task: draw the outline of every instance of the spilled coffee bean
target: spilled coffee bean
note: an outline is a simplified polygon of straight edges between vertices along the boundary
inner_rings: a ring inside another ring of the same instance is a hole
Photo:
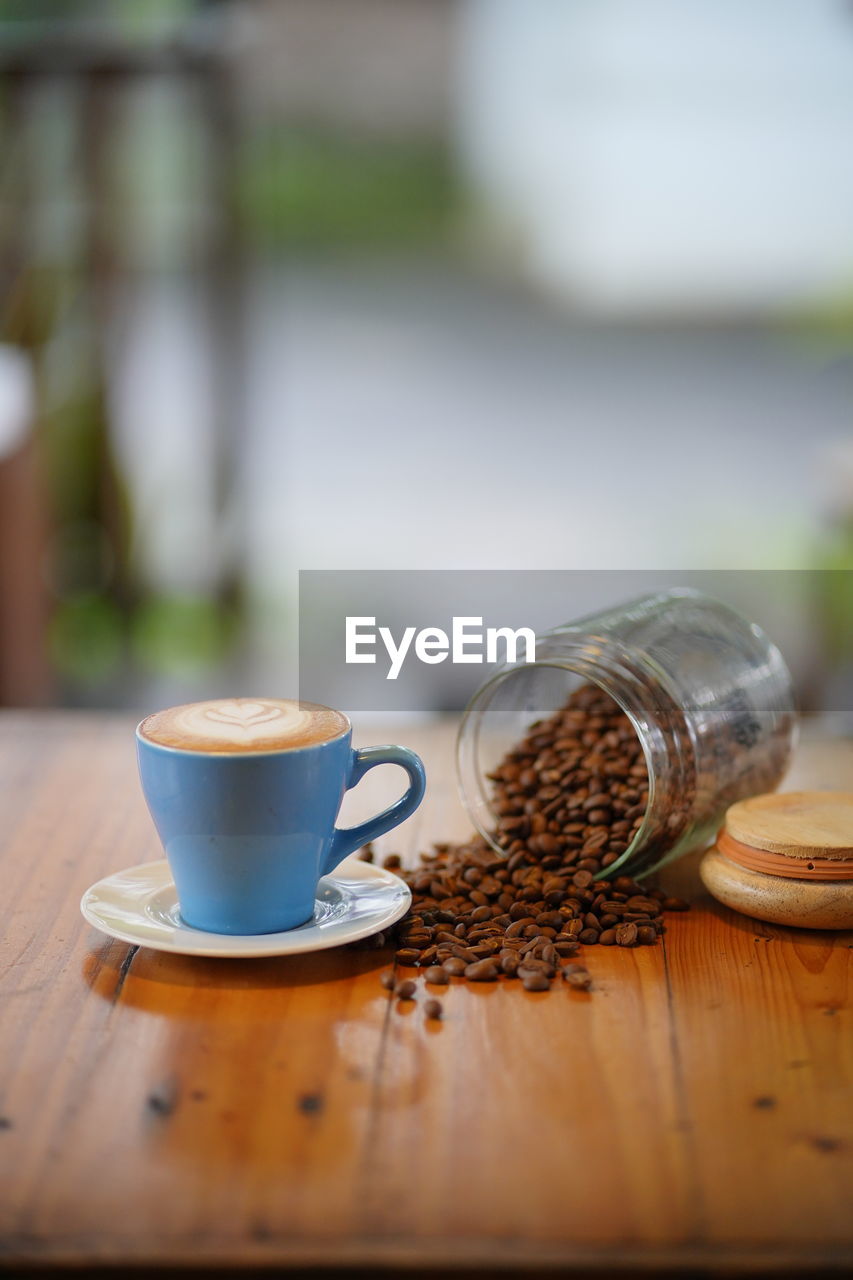
[[[524,971],[522,977],[522,971],[518,971],[521,978],[523,987],[528,991],[545,991],[550,989],[550,980],[545,974],[533,971]]]
[[[573,987],[584,990],[588,990],[592,984],[592,978],[586,967],[579,964],[570,964],[563,969],[562,974],[564,980]]]

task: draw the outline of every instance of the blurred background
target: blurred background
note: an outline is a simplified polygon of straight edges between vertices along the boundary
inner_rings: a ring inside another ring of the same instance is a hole
[[[842,0],[452,0],[0,0],[0,704],[152,707],[227,692],[286,694],[295,688],[299,569],[551,569],[662,570],[811,570],[792,607],[774,613],[775,637],[817,710],[853,707],[853,4]],[[568,599],[553,626],[600,604]]]

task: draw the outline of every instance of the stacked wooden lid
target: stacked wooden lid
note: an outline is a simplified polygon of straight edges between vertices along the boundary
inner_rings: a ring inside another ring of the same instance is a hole
[[[781,924],[823,929],[853,929],[853,793],[829,792],[795,792],[764,795],[739,802],[730,808],[715,846],[703,858],[699,872],[707,889],[720,902],[753,917]]]

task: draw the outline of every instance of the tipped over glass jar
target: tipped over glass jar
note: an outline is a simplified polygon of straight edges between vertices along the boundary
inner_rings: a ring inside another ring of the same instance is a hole
[[[685,852],[705,846],[714,838],[727,808],[739,799],[776,789],[788,766],[797,730],[791,678],[781,654],[763,631],[729,606],[686,587],[656,592],[537,636],[535,663],[505,664],[475,693],[464,714],[457,742],[457,768],[462,800],[479,833],[497,849],[508,853],[511,837],[536,838],[542,847],[597,845],[602,875],[623,872],[637,879]],[[617,730],[602,712],[598,690],[619,707]],[[635,734],[632,763],[618,744]]]

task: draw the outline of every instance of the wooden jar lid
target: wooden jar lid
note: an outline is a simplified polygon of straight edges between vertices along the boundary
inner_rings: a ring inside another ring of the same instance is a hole
[[[735,804],[729,810],[715,847],[704,856],[700,869],[702,881],[713,896],[726,905],[760,919],[802,927],[844,929],[853,927],[853,794],[836,792],[796,792],[758,796]]]
[[[841,930],[853,929],[853,881],[844,883],[785,878],[749,870],[736,864],[713,847],[704,856],[700,865],[700,876],[707,891],[721,903],[747,916],[777,924],[802,928]]]
[[[724,830],[734,840],[757,849],[807,861],[814,858],[833,859],[853,859],[853,793],[825,791],[821,792],[796,792],[762,795],[736,803],[727,810]]]

